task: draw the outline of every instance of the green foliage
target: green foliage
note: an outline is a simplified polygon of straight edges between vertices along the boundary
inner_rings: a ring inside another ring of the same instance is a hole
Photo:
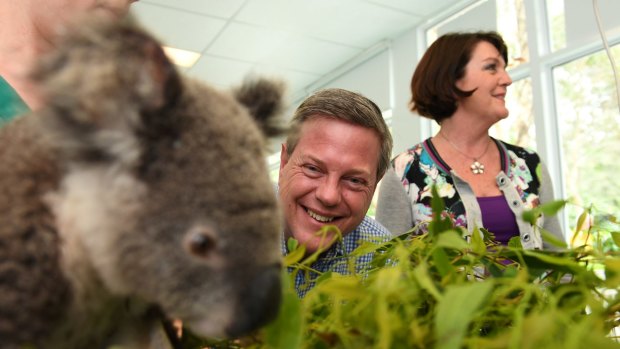
[[[284,300],[278,319],[252,337],[229,342],[209,343],[211,348],[382,348],[435,348],[448,349],[471,348],[557,349],[572,348],[620,348],[619,338],[613,338],[612,329],[620,325],[620,256],[617,248],[620,244],[620,231],[607,232],[615,249],[604,249],[599,246],[580,246],[559,251],[543,251],[523,250],[517,238],[504,247],[494,244],[485,230],[475,231],[468,240],[462,238],[468,233],[451,225],[450,220],[436,214],[427,234],[403,235],[383,244],[363,244],[353,254],[358,255],[376,251],[376,257],[367,276],[353,275],[324,274],[302,300],[298,299],[292,286],[292,279],[284,283]],[[563,204],[555,203],[527,213],[533,217],[557,211]],[[289,266],[305,271],[310,264],[293,252],[298,257],[286,259]],[[605,225],[601,222],[587,230],[591,234],[602,232]],[[442,211],[442,201],[433,201],[434,213]],[[615,217],[607,227],[615,230]],[[295,247],[295,242],[289,242],[289,247]]]

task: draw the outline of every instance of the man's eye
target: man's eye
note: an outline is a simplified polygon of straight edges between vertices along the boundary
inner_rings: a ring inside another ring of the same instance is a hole
[[[318,167],[314,165],[303,165],[302,167],[303,171],[306,175],[313,176],[320,175],[321,171],[322,170]]]
[[[365,183],[365,181],[363,179],[354,177],[350,177],[352,178],[348,178],[348,180],[351,184],[356,185],[364,185]]]

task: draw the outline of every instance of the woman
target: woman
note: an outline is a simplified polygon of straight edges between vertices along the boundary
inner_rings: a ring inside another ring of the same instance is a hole
[[[491,126],[509,115],[505,102],[507,88],[513,82],[506,71],[507,59],[507,48],[501,36],[494,32],[452,33],[441,36],[431,45],[418,64],[411,82],[411,110],[436,121],[441,127],[437,134],[394,158],[392,164],[381,185],[376,219],[396,235],[413,229],[423,232],[431,218],[431,188],[435,184],[446,205],[444,213],[454,221],[455,225],[465,227],[471,233],[475,227],[483,227],[493,233],[496,241],[505,245],[513,236],[519,236],[524,249],[541,249],[549,245],[543,242],[540,231],[541,227],[563,240],[557,217],[540,217],[535,226],[523,221],[520,213],[553,199],[552,184],[547,171],[535,152],[491,138],[488,133]]]

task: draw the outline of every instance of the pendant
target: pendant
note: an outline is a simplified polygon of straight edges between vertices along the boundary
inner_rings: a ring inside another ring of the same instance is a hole
[[[473,174],[483,174],[484,172],[484,165],[479,162],[476,160],[471,164],[470,168]]]

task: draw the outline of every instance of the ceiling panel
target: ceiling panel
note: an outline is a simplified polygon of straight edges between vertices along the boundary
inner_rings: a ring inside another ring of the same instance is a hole
[[[457,2],[453,0],[441,0],[423,1],[401,0],[366,0],[369,2],[381,6],[383,6],[406,12],[413,15],[424,17],[435,14],[440,9],[444,9]]]
[[[302,36],[292,33],[279,30],[273,30],[253,25],[233,23],[226,27],[209,49],[207,53],[215,56],[237,58],[244,61],[256,62],[262,64],[281,66],[282,68],[296,70],[307,73],[322,74],[327,70],[332,69],[335,62],[343,62],[362,50],[359,49]]]
[[[199,60],[193,67],[187,70],[188,73],[193,76],[200,79],[222,87],[232,86],[242,81],[246,74],[252,70],[253,64],[250,63],[210,56],[202,56]]]
[[[167,45],[186,50],[197,52],[202,52],[215,38],[227,22],[225,20],[206,16],[161,6],[140,2],[135,3],[132,7],[132,12],[136,18],[148,28],[156,35]]]
[[[399,11],[370,3],[351,0],[316,0],[312,1],[302,0],[249,0],[236,17],[237,20],[258,25],[272,27],[298,34],[358,48],[368,47],[387,36],[415,26],[422,18]]]
[[[301,38],[289,37],[287,41],[276,51],[272,51],[269,57],[260,63],[266,64],[270,63],[294,70],[322,75],[327,71],[333,70],[335,66],[342,64],[361,52],[361,49],[353,48],[324,41],[308,38]]]
[[[210,54],[225,57],[235,57],[245,61],[256,62],[264,59],[274,51],[281,47],[291,34],[281,31],[244,24],[232,23],[226,27],[210,47],[207,53]]]
[[[464,0],[231,0],[142,0],[132,5],[131,13],[168,46],[203,53],[195,65],[184,70],[190,75],[221,87],[227,87],[239,84],[247,74],[269,75],[285,79],[289,86],[289,96],[304,96],[310,88],[347,63],[358,60],[361,53],[370,51],[380,43],[398,36],[405,31],[413,28],[425,19],[454,4]]]
[[[272,66],[261,65],[253,67],[252,71],[253,74],[276,79],[285,79],[287,87],[288,96],[293,97],[294,92],[298,94],[302,91],[305,91],[305,88],[321,77],[321,75],[304,73],[292,70],[284,70],[277,66]]]
[[[178,9],[193,13],[225,18],[230,18],[239,10],[245,1],[246,0],[142,0],[138,3],[147,3],[154,4],[173,9]]]

